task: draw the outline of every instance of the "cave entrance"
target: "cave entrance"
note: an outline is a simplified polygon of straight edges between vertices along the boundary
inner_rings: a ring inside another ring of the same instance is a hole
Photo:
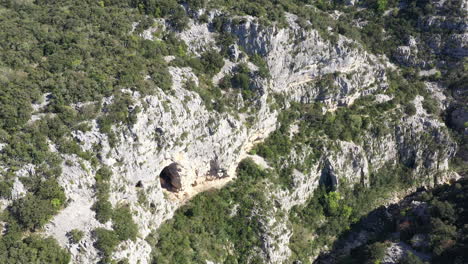
[[[161,172],[159,176],[160,178],[161,187],[167,190],[172,192],[176,192],[180,191],[182,186],[179,172],[181,171],[177,163],[172,163],[164,168]]]
[[[336,191],[336,190],[338,186],[338,180],[336,176],[331,169],[330,169],[326,167],[322,169],[322,170],[319,181],[320,184],[324,185],[327,191]]]
[[[141,180],[140,181],[139,180],[135,186],[137,188],[143,188],[143,184]]]

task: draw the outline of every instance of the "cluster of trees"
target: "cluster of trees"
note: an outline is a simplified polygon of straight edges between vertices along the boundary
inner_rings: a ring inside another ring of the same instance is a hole
[[[21,240],[21,234],[18,234],[19,238],[17,239],[12,237],[10,233],[0,239],[0,263],[39,263],[62,264],[70,262],[70,255],[65,249],[61,248],[53,238],[44,238],[37,235],[30,235]]]
[[[9,210],[11,215],[23,229],[32,231],[41,228],[45,224],[64,206],[66,199],[63,189],[57,182],[55,179],[50,179],[43,181],[41,179],[37,179],[30,191],[25,197],[15,200]]]
[[[468,197],[467,193],[468,187],[468,181],[464,179],[454,183],[441,186],[431,191],[428,191],[420,195],[420,200],[429,203],[430,222],[426,225],[420,225],[418,221],[414,221],[412,227],[410,225],[406,238],[410,239],[411,235],[421,230],[428,230],[430,245],[430,252],[434,255],[433,263],[463,263],[468,261],[468,245],[466,238],[468,231],[466,228],[466,223],[468,219],[465,212],[466,205],[468,202]]]
[[[0,263],[48,263],[55,264],[68,263],[70,259],[69,253],[64,249],[61,248],[53,238],[47,238],[31,233],[41,228],[63,207],[66,202],[66,198],[62,188],[57,182],[55,178],[51,178],[44,180],[35,175],[22,183],[30,190],[25,196],[14,201],[7,211],[3,212],[0,216],[0,220],[4,222],[5,233],[0,236]],[[26,236],[22,233],[26,231],[29,235]]]
[[[112,173],[110,169],[106,167],[102,167],[97,171],[95,176],[96,182],[95,188],[96,194],[97,199],[92,208],[96,213],[96,218],[99,222],[104,223],[108,222],[111,218],[113,212],[111,203],[109,202],[110,184],[110,180]]]
[[[438,187],[432,190],[420,192],[413,195],[411,199],[428,204],[425,214],[417,213],[411,208],[411,203],[405,203],[400,209],[400,215],[395,218],[394,223],[391,227],[376,235],[376,239],[370,241],[366,244],[352,250],[350,256],[344,256],[339,263],[375,263],[375,261],[381,261],[385,251],[387,240],[400,240],[412,246],[412,249],[432,256],[431,263],[465,263],[468,259],[468,245],[466,241],[466,237],[468,233],[466,229],[466,214],[464,213],[468,197],[466,193],[468,186],[468,180],[460,180],[460,181]],[[414,264],[422,264],[423,260],[411,252],[407,252],[400,261],[401,264],[413,263]],[[422,236],[424,240],[417,243],[414,242],[422,238],[415,239],[415,235]],[[398,230],[399,237],[395,238],[392,234],[396,234]]]

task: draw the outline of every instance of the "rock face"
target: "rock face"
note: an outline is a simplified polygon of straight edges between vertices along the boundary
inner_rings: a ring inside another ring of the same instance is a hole
[[[414,250],[409,246],[403,242],[400,242],[396,243],[392,243],[387,249],[386,254],[383,259],[381,263],[384,264],[396,264],[400,263],[400,260],[410,252],[418,257],[422,260],[424,261],[428,261],[430,260],[429,256],[419,252],[417,252]]]
[[[247,154],[254,144],[263,141],[277,126],[278,112],[270,102],[273,95],[283,95],[288,106],[291,102],[309,103],[317,100],[323,102],[326,110],[332,110],[341,105],[349,105],[362,96],[373,94],[385,101],[388,96],[380,94],[388,87],[385,69],[390,65],[386,60],[367,53],[354,41],[340,36],[335,44],[321,37],[317,30],[305,31],[296,24],[294,15],[288,15],[289,28],[263,27],[253,17],[244,17],[241,23],[226,23],[226,30],[238,36],[238,42],[229,50],[234,61],[242,60],[241,49],[250,54],[259,54],[265,57],[271,74],[271,80],[254,77],[254,83],[262,92],[254,104],[257,111],[253,114],[243,113],[237,114],[209,111],[198,94],[184,88],[185,81],[191,80],[198,84],[198,78],[189,67],[171,67],[170,72],[173,78],[173,86],[170,93],[159,90],[153,95],[143,97],[138,92],[122,91],[130,94],[141,111],[133,127],[114,126],[113,130],[117,136],[118,144],[111,148],[107,136],[99,132],[95,120],[90,124],[92,128],[89,132],[78,132],[74,135],[82,144],[82,150],[93,151],[94,144],[101,146],[100,155],[102,162],[112,169],[110,202],[114,205],[124,203],[129,205],[134,214],[133,218],[139,227],[139,237],[144,238],[172,216],[176,209],[195,194],[211,188],[219,188],[234,178],[237,165]],[[407,116],[385,138],[376,138],[370,133],[363,144],[338,141],[335,148],[325,146],[320,150],[322,154],[311,167],[310,172],[293,171],[294,187],[291,193],[279,190],[273,192],[285,213],[295,205],[304,203],[312,193],[321,178],[330,179],[332,186],[344,181],[368,181],[370,173],[388,163],[401,161],[413,164],[416,172],[430,174],[447,171],[448,161],[456,147],[441,123],[421,109],[421,98],[416,98],[417,115]],[[94,241],[90,232],[97,227],[111,228],[111,222],[104,225],[98,223],[91,208],[96,199],[93,188],[95,171],[89,163],[83,162],[76,156],[63,156],[74,165],[63,165],[63,174],[60,180],[70,201],[68,207],[57,215],[45,229],[45,233],[53,236],[72,253],[74,263],[97,263],[99,254],[92,246]],[[287,261],[290,251],[287,245],[290,235],[286,219],[272,219],[263,223],[266,229],[263,250],[267,263],[281,263]],[[123,242],[114,255],[115,259],[127,258],[132,263],[150,263],[150,246],[144,239]],[[188,30],[179,34],[193,52],[213,42],[213,33],[208,30],[208,24],[192,24]],[[78,246],[69,244],[66,234],[72,229],[84,230],[85,236]],[[309,146],[300,151],[294,151],[289,159],[296,162],[305,161],[313,150]],[[237,62],[227,62],[219,75],[227,74]],[[433,142],[442,147],[434,151],[430,147]],[[138,198],[142,193],[147,201],[142,203]],[[104,103],[111,103],[114,98],[106,98]],[[427,132],[430,138],[422,137]],[[218,75],[213,81],[220,80]]]
[[[239,39],[238,44],[244,48],[249,54],[259,54],[264,56],[269,66],[272,79],[268,85],[272,93],[281,93],[291,100],[304,103],[309,103],[317,100],[322,101],[332,108],[338,105],[346,105],[350,104],[359,97],[381,91],[387,87],[385,71],[385,64],[382,64],[378,58],[364,51],[353,41],[341,36],[336,43],[323,39],[316,30],[305,31],[295,22],[297,17],[291,14],[287,16],[290,27],[283,29],[273,27],[265,28],[259,24],[251,17],[246,17],[238,24],[227,24],[226,30],[236,35]],[[328,81],[327,85],[323,84],[324,79]]]

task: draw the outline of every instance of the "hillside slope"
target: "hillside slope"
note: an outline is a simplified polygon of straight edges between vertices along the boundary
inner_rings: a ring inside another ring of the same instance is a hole
[[[0,155],[1,263],[291,263],[312,263],[320,253],[332,247],[335,239],[363,216],[401,192],[421,186],[434,186],[466,174],[466,1],[413,1],[401,3],[386,1],[339,2],[277,1],[137,1],[4,1],[0,7],[0,82]]]

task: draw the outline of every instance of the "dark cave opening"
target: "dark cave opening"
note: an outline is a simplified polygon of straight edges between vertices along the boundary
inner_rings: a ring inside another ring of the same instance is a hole
[[[180,191],[182,186],[181,184],[180,173],[179,175],[180,170],[177,163],[172,163],[164,168],[161,172],[159,176],[160,178],[161,187],[167,190],[172,192],[176,192]]]

